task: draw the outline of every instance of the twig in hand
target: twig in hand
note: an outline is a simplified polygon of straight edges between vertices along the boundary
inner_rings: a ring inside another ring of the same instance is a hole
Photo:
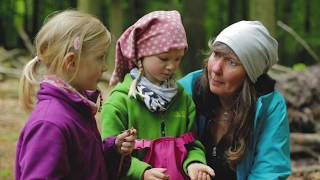
[[[124,160],[124,159],[126,155],[121,155],[119,166],[117,174],[117,177],[120,178],[121,173]],[[124,130],[128,132],[129,136],[132,135],[134,135],[133,129],[135,129],[133,127],[127,130]]]

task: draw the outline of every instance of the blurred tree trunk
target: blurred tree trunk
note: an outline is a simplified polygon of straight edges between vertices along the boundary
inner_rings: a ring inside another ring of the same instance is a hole
[[[248,7],[249,5],[247,0],[243,0],[241,1],[242,13],[241,11],[242,15],[243,20],[244,19],[248,19]]]
[[[1,15],[0,17],[0,29],[1,33],[0,40],[0,45],[6,44],[5,43],[5,33],[4,35],[5,29],[4,24],[3,24],[5,20]]]
[[[100,17],[101,13],[101,9],[100,8],[102,7],[103,1],[101,0],[78,0],[77,9],[83,12],[89,13],[98,16],[96,17]]]
[[[310,0],[306,0],[305,2],[306,4],[305,9],[306,7],[305,14],[306,14],[305,17],[305,32],[308,33],[310,32],[311,28],[311,5]]]
[[[292,62],[292,58],[288,57],[289,52],[285,52],[288,50],[288,43],[286,43],[287,39],[292,37],[289,37],[289,35],[286,35],[283,30],[279,30],[277,33],[277,40],[280,45],[281,43],[281,47],[279,51],[279,63],[283,65],[288,65]],[[277,12],[276,13],[278,17],[278,19],[281,19],[285,24],[289,24],[290,17],[292,16],[292,5],[293,5],[290,0],[285,0],[281,1],[276,1]]]
[[[228,13],[228,23],[231,24],[232,24],[240,20],[247,19],[247,1],[245,0],[228,0],[228,4],[229,8]]]
[[[106,7],[110,4],[107,3],[110,1],[104,0],[77,0],[77,9],[80,11],[88,13],[94,15],[98,18],[106,25],[108,30],[111,31],[111,34],[114,35],[113,26],[115,25],[112,23],[118,23],[116,22],[120,20],[118,19],[112,19],[113,13],[115,7],[113,7],[114,2],[120,3],[120,0],[111,0],[112,3],[111,8],[109,8]],[[109,60],[107,61],[108,69],[112,69],[113,67],[114,66],[110,66],[110,58],[113,56],[114,52],[114,36],[112,36],[112,42],[111,47],[108,52],[109,54],[108,58]],[[111,20],[108,22],[106,22],[106,20],[108,16],[108,11],[109,9],[111,10]],[[110,24],[110,27],[107,26],[107,24]]]
[[[275,35],[275,25],[276,27],[275,20],[275,0],[249,0],[249,10],[250,10],[249,14],[249,18],[252,20],[259,20],[268,28],[269,32],[273,35]]]
[[[6,30],[4,33],[2,32],[1,31],[1,36],[3,36],[3,39],[5,47],[9,49],[14,48],[17,46],[18,38],[17,30],[14,23],[15,11],[15,1],[6,1],[1,3],[3,9],[8,10],[4,12],[1,12],[1,17],[0,21],[2,18],[3,22],[1,21],[3,28],[7,29]],[[2,3],[6,3],[7,4],[2,4]],[[2,31],[2,29],[0,30]]]
[[[76,7],[77,5],[77,0],[69,0],[71,8],[72,7]]]
[[[107,63],[110,74],[113,70],[114,66],[115,48],[116,42],[123,30],[123,9],[122,5],[121,0],[111,0],[110,8],[111,13],[109,18],[110,26],[109,30],[111,31],[112,37],[112,42],[111,47],[109,51]]]
[[[24,22],[23,26],[24,24],[24,29],[27,33],[30,37],[30,33],[29,29],[30,27],[29,20],[29,7],[27,3],[28,3],[27,0],[24,0],[25,6],[25,13],[23,19],[24,17]]]
[[[206,45],[206,39],[204,23],[206,8],[206,0],[200,0],[194,1],[186,0],[182,2],[183,4],[183,13],[182,18],[185,28],[187,36],[189,46],[186,55],[183,59],[185,59],[181,63],[181,68],[183,75],[194,70],[201,68],[202,66],[203,59],[201,55],[201,51],[203,50]]]
[[[128,1],[128,21],[124,23],[129,23],[124,25],[126,26],[129,26],[136,22],[137,20],[146,14],[146,5],[145,1],[141,0],[132,0]]]
[[[41,2],[43,1],[37,0],[33,0],[33,5],[32,3],[33,8],[32,17],[32,35],[35,35],[37,32],[39,28],[38,25],[39,27],[39,22],[40,12]]]

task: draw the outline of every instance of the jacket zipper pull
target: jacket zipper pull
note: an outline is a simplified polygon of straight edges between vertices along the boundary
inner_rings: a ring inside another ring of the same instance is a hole
[[[161,136],[164,137],[165,135],[165,124],[163,120],[161,123]]]

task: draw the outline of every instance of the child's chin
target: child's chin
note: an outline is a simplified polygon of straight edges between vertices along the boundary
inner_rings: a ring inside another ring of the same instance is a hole
[[[91,91],[96,91],[97,90],[97,86],[92,86],[94,87],[90,87],[86,90]]]
[[[168,77],[162,77],[164,78],[159,78],[160,81],[163,82],[169,79]]]

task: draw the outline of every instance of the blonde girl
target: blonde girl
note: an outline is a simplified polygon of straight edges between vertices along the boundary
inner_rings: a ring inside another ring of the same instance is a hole
[[[130,154],[134,145],[135,130],[126,131],[114,137],[109,137],[102,141],[96,124],[95,115],[98,109],[96,102],[100,94],[97,88],[98,80],[106,69],[105,62],[105,57],[111,41],[109,32],[99,20],[91,15],[72,10],[69,10],[56,14],[45,23],[36,36],[35,43],[37,56],[27,63],[22,73],[20,84],[20,99],[24,108],[31,112],[30,116],[21,132],[17,145],[15,176],[17,180],[40,179],[104,179],[113,179],[115,170],[119,164],[121,155],[126,156],[125,161],[130,162],[130,157],[125,155]],[[33,87],[40,86],[36,96],[37,101],[35,105],[32,100],[34,93]],[[39,68],[44,69],[43,73],[38,73]],[[122,168],[123,172],[128,168]]]

